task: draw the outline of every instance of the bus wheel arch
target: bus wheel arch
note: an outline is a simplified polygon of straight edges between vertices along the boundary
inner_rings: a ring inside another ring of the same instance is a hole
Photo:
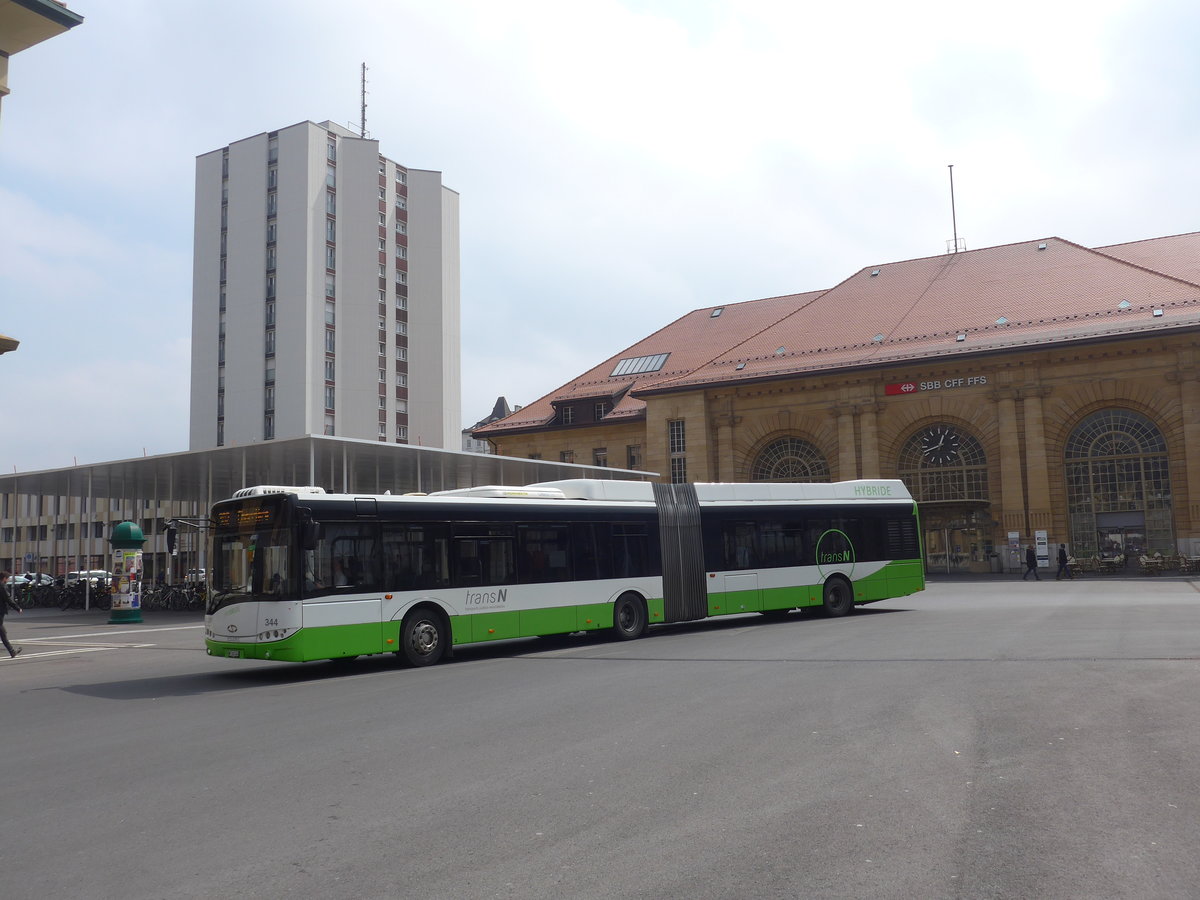
[[[645,598],[634,591],[625,591],[616,598],[613,607],[613,622],[612,635],[619,640],[633,640],[643,636],[648,626],[648,610]]]
[[[398,635],[399,650],[395,652],[408,666],[423,667],[435,664],[447,655],[451,641],[451,632],[448,618],[439,607],[427,603],[418,605],[406,612],[401,622]]]
[[[831,618],[842,617],[852,612],[854,605],[854,597],[852,585],[846,577],[840,574],[832,574],[824,583],[823,592],[822,611],[824,615]]]

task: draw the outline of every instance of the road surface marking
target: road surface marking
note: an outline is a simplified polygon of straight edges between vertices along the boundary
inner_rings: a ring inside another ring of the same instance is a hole
[[[108,650],[120,649],[116,647],[86,647],[67,650],[48,651],[36,653],[23,653],[17,657],[10,657],[7,661],[12,662],[37,658],[95,652],[100,652]]]
[[[147,648],[157,646],[151,643],[140,643],[120,642],[116,643],[98,642],[79,643],[54,639],[36,638],[30,638],[21,640],[22,645],[55,646],[80,647],[91,647],[100,646],[104,648]]]
[[[103,637],[112,635],[131,634],[142,634],[154,632],[196,629],[203,629],[203,624],[196,625],[164,627],[132,630],[116,631],[55,636],[55,640],[61,640],[96,637]],[[49,640],[51,638],[34,638],[22,638],[26,641]]]

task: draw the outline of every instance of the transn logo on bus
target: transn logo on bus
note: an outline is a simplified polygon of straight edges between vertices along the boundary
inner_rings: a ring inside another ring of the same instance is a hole
[[[833,566],[848,576],[852,576],[856,560],[855,550],[849,536],[843,531],[836,529],[830,529],[823,532],[817,540],[815,550],[815,559],[822,576],[826,574],[823,567],[828,566]]]
[[[465,606],[491,606],[502,605],[506,603],[507,595],[507,589],[502,588],[495,591],[481,592],[477,592],[467,591],[465,597]]]

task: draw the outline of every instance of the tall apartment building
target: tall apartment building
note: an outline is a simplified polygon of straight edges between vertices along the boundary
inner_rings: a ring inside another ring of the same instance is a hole
[[[440,172],[406,168],[380,155],[378,143],[327,121],[304,123],[247,138],[197,158],[193,291],[190,447],[194,450],[317,434],[456,449],[460,441],[460,315],[458,194],[442,185]]]

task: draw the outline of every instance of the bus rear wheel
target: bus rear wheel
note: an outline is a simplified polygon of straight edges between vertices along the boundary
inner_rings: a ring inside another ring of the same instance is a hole
[[[626,593],[619,596],[614,605],[613,616],[613,636],[619,640],[631,640],[641,637],[647,628],[647,614],[645,605],[642,598],[632,593]]]
[[[429,608],[419,608],[408,613],[404,618],[400,628],[399,639],[401,647],[398,653],[407,664],[414,667],[422,667],[432,665],[440,661],[444,654],[449,636],[448,630],[441,615]]]
[[[850,584],[842,578],[834,576],[828,579],[824,585],[823,600],[823,612],[828,617],[841,617],[850,613],[853,608],[853,594]]]

